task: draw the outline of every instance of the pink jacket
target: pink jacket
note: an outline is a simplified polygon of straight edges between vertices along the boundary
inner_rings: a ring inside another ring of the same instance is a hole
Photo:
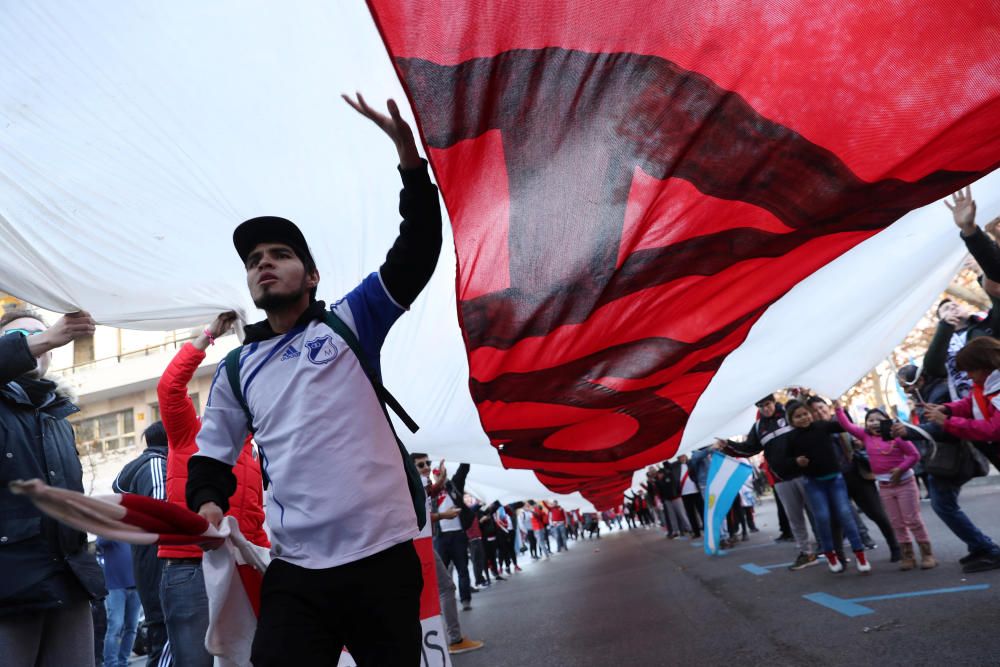
[[[891,473],[893,468],[898,468],[904,471],[909,470],[920,461],[920,453],[912,442],[898,438],[890,442],[885,441],[879,436],[870,434],[863,428],[851,422],[843,410],[839,408],[836,412],[838,422],[848,433],[862,441],[866,449],[873,473],[877,475],[885,475]]]
[[[945,431],[960,438],[975,441],[987,442],[1000,441],[1000,405],[1000,396],[990,396],[1000,390],[1000,371],[995,371],[987,378],[984,389],[986,406],[988,414],[983,415],[972,394],[961,400],[945,404],[950,411],[951,415],[944,424]]]

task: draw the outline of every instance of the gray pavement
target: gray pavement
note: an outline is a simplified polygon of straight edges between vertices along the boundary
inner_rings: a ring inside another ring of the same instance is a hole
[[[1000,665],[1000,570],[964,576],[957,563],[965,548],[939,521],[926,501],[921,508],[942,565],[934,570],[902,572],[888,562],[889,555],[876,528],[868,522],[880,548],[870,552],[875,571],[866,577],[853,570],[835,576],[823,565],[796,572],[773,565],[791,562],[795,555],[794,545],[773,543],[777,530],[773,503],[765,502],[758,512],[760,532],[725,555],[712,558],[686,540],[666,540],[659,531],[639,529],[606,534],[598,541],[571,542],[571,551],[526,567],[524,572],[473,597],[474,609],[460,614],[466,636],[486,641],[485,649],[452,657],[456,667],[653,665]],[[988,534],[1000,540],[1000,485],[968,486],[962,495],[963,508]],[[912,594],[943,589],[960,589],[950,593]],[[829,607],[803,596],[826,593],[818,598]],[[857,598],[908,595],[867,601]]]

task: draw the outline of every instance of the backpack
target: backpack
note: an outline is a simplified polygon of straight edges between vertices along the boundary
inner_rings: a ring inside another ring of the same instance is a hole
[[[388,414],[387,405],[395,412],[411,432],[415,433],[420,428],[387,389],[383,385],[379,376],[368,364],[355,333],[333,312],[328,310],[325,314],[325,323],[334,331],[343,338],[360,363],[374,390],[390,428],[397,443],[405,472],[418,526],[422,530],[426,524],[427,517],[426,496],[422,479],[398,435]],[[233,393],[246,415],[248,429],[252,435],[255,431],[253,424],[253,417],[240,387],[239,362],[242,345],[228,353],[225,359],[227,377]],[[265,489],[270,483],[266,471],[261,468]]]

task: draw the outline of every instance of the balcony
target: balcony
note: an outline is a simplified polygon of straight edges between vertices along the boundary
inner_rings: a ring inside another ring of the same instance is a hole
[[[116,355],[52,370],[52,374],[60,377],[75,389],[81,403],[114,398],[154,387],[171,359],[184,344],[194,339],[192,336],[142,348]],[[235,335],[228,335],[221,338],[207,350],[206,359],[196,373],[195,378],[210,374],[227,353],[239,344]]]

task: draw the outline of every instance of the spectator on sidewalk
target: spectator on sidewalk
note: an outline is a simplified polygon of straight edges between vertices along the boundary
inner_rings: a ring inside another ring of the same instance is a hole
[[[105,578],[108,595],[105,599],[106,619],[106,629],[103,647],[103,667],[127,667],[137,633],[138,623],[142,608],[138,593],[136,589],[130,545],[123,542],[108,539],[98,536],[97,541],[97,553]]]
[[[871,468],[879,484],[879,493],[888,514],[901,549],[902,557],[900,569],[909,570],[916,566],[912,539],[916,541],[921,554],[920,569],[927,569],[936,567],[929,536],[920,513],[920,494],[915,481],[912,469],[921,456],[911,441],[892,436],[884,437],[882,423],[891,421],[885,413],[878,409],[872,409],[865,415],[864,429],[852,423],[840,405],[835,405],[838,422],[846,431],[863,442]]]
[[[172,659],[172,649],[166,627],[160,596],[160,587],[164,562],[158,558],[156,545],[132,545],[132,556],[137,588],[144,612],[144,624],[150,647],[146,662],[147,667],[158,667],[162,664],[169,664]],[[166,500],[166,487],[168,443],[165,429],[161,420],[148,426],[142,436],[147,446],[140,455],[125,465],[111,485],[116,493],[132,493],[160,500]]]
[[[483,648],[484,642],[467,638],[463,635],[456,604],[456,589],[452,576],[435,549],[434,554],[440,606],[448,637],[450,654],[459,654]],[[460,510],[453,506],[442,512],[437,510],[435,498],[443,491],[446,480],[446,471],[442,460],[433,479],[430,460],[427,454],[414,452],[410,454],[411,460],[423,479],[425,487],[428,517],[435,524],[458,517]]]
[[[555,533],[557,553],[568,549],[566,537],[566,514],[564,508],[562,508],[557,500],[553,500],[550,505],[547,505],[549,512],[550,529]]]
[[[862,443],[847,432],[831,435],[850,499],[878,526],[890,551],[890,562],[899,562],[901,558],[901,550],[894,530],[883,505],[868,458],[864,452]],[[818,396],[812,396],[806,401],[816,421],[831,421],[837,418],[832,408],[825,400]],[[863,541],[868,548],[871,539],[870,535],[866,540],[867,531],[862,530],[863,525],[852,506],[852,513],[855,517]],[[843,534],[838,522],[834,535],[836,544],[841,547],[843,540]],[[855,449],[853,442],[858,442],[859,449]]]
[[[167,366],[157,386],[160,413],[167,439],[166,500],[186,508],[185,489],[188,477],[188,461],[197,450],[196,437],[201,427],[201,420],[188,392],[188,386],[206,356],[206,349],[231,329],[237,314],[231,312],[221,314],[192,341],[182,347]],[[175,662],[186,667],[211,667],[214,660],[205,647],[205,639],[209,622],[209,608],[202,567],[202,548],[189,546],[163,545],[157,550],[163,566],[159,592],[166,628]],[[265,518],[261,466],[251,438],[248,436],[234,466],[236,489],[229,499],[229,514],[236,518],[241,532],[253,544],[270,548],[270,542],[264,528]]]
[[[435,544],[436,549],[446,569],[455,566],[459,580],[459,596],[464,610],[471,610],[471,587],[469,570],[468,539],[466,532],[475,518],[475,513],[464,504],[465,483],[470,467],[467,463],[460,464],[454,477],[450,479],[443,460],[434,474],[442,479],[435,497],[437,507],[435,512],[440,516]]]
[[[106,594],[103,576],[95,558],[87,549],[86,534],[61,524],[43,514],[27,497],[14,495],[5,484],[0,485],[0,662],[12,665],[93,665],[95,637],[91,601],[100,601]],[[83,472],[72,427],[67,418],[78,411],[66,390],[47,377],[52,350],[94,334],[95,322],[87,313],[68,314],[48,327],[39,314],[25,310],[11,310],[0,317],[0,420],[6,457],[0,459],[4,479],[42,479],[51,486],[83,492]]]
[[[757,401],[758,419],[750,430],[744,442],[716,440],[715,447],[732,456],[747,457],[763,452],[771,473],[779,479],[774,488],[781,500],[793,533],[799,554],[789,569],[797,570],[816,565],[816,544],[810,537],[806,512],[808,502],[801,468],[795,465],[794,458],[787,455],[794,428],[787,422],[784,409],[772,394]]]
[[[689,523],[693,530],[692,538],[697,540],[701,535],[701,529],[704,522],[703,514],[704,510],[704,502],[695,479],[688,465],[689,459],[688,455],[680,455],[673,464],[675,475],[680,481],[681,498]]]

